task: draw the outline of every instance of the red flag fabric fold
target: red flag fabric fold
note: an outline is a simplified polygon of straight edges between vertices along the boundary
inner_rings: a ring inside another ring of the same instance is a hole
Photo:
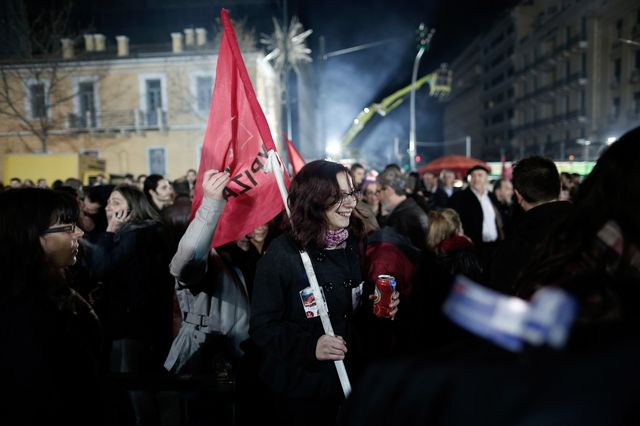
[[[502,168],[501,172],[501,176],[510,180],[512,179],[512,167],[511,165],[507,166],[506,163],[506,157],[503,153],[503,155],[501,155],[501,164]]]
[[[221,10],[223,33],[216,68],[216,75],[194,194],[191,213],[193,218],[202,201],[203,194],[201,185],[204,172],[209,169],[223,170],[228,169],[231,179],[225,190],[227,204],[217,226],[212,246],[216,247],[238,239],[275,217],[284,207],[273,173],[266,174],[264,170],[269,150],[276,150],[267,121],[257,99],[238,45],[236,35],[225,8]],[[285,174],[285,180],[288,187],[289,179]]]
[[[303,166],[304,166],[306,162],[296,148],[291,140],[285,135],[288,158],[292,168],[292,175],[295,176]]]

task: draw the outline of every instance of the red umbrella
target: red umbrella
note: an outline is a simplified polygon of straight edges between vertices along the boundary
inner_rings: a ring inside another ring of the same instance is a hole
[[[436,159],[419,168],[417,172],[421,175],[428,171],[438,174],[445,169],[453,171],[458,177],[464,177],[468,169],[474,166],[479,165],[483,166],[490,170],[490,166],[483,161],[472,157],[468,157],[460,155],[447,155]]]

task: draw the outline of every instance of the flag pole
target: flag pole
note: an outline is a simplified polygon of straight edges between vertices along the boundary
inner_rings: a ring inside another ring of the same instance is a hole
[[[332,325],[329,318],[325,299],[320,289],[314,269],[307,251],[301,250],[300,254],[312,291],[314,295],[325,334],[335,336]],[[269,150],[268,155],[267,165],[264,172],[273,172],[280,191],[288,217],[292,217],[288,204],[288,192],[284,182],[283,167],[281,160],[275,150]],[[335,360],[334,362],[345,397],[348,397],[351,392],[351,386],[343,360]]]

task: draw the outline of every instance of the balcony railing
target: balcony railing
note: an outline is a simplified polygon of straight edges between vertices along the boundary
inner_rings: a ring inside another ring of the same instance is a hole
[[[78,132],[140,132],[154,130],[167,131],[171,126],[167,112],[159,108],[153,111],[131,110],[119,110],[103,111],[99,113],[93,113],[88,111],[83,117],[73,113],[68,114],[65,126],[67,130]],[[191,127],[199,127],[203,125],[202,123],[193,123]],[[189,127],[188,124],[180,123],[181,128]]]
[[[575,122],[586,122],[586,117],[585,113],[579,110],[575,110],[565,113],[556,114],[550,117],[528,122],[514,128],[515,133],[533,129],[537,129],[545,127],[556,126],[563,126]]]

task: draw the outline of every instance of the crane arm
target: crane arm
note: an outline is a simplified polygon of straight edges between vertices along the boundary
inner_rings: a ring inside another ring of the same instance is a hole
[[[411,92],[412,85],[410,84],[385,97],[380,103],[375,102],[363,109],[353,121],[352,125],[344,135],[342,139],[342,146],[345,147],[361,132],[366,124],[377,113],[384,117],[391,111],[401,104],[405,96]],[[416,81],[416,89],[420,89],[424,84],[429,83],[429,95],[436,97],[443,97],[448,95],[451,91],[452,72],[444,64],[438,70],[425,75]]]

